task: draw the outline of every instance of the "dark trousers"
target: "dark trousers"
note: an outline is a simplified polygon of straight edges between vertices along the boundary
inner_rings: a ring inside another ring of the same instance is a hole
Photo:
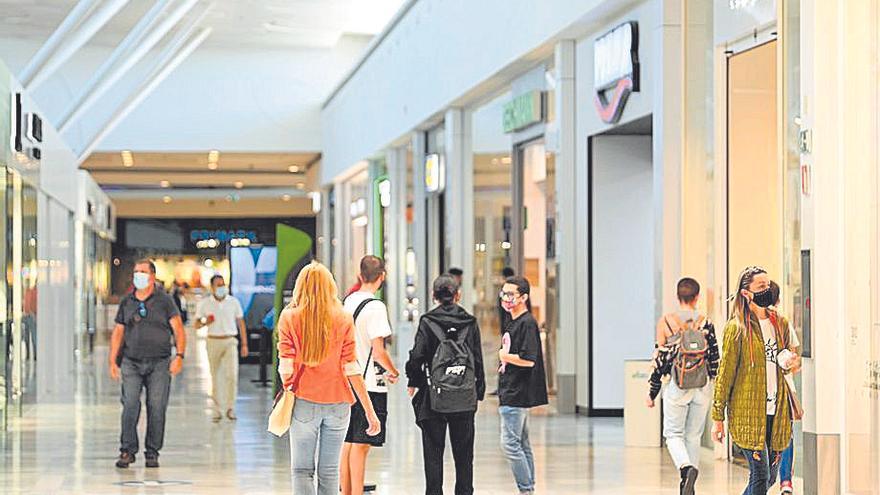
[[[418,425],[422,432],[423,452],[426,483],[425,495],[443,495],[443,487],[444,453],[445,447],[447,426],[448,426],[456,472],[455,495],[470,495],[474,494],[473,481],[473,465],[475,432],[474,413],[459,413],[438,416],[420,421]]]
[[[766,439],[765,445],[763,451],[742,450],[748,461],[750,473],[749,476],[749,482],[742,495],[766,495],[769,489],[775,483],[779,471],[781,452],[773,451],[771,447],[771,442],[773,427],[774,416],[767,416]]]
[[[150,457],[158,457],[159,450],[163,447],[166,413],[170,389],[171,377],[169,369],[170,358],[135,360],[124,358],[121,365],[122,393],[121,401],[123,406],[121,421],[120,451],[136,454],[139,448],[137,428],[141,410],[141,390],[146,389],[147,427],[145,442],[145,456]]]

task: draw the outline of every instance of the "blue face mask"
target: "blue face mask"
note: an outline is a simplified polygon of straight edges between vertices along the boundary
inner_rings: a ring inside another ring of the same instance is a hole
[[[133,284],[137,290],[144,290],[149,286],[150,278],[150,274],[139,272],[135,272],[133,278]]]
[[[221,299],[225,298],[228,294],[228,288],[225,286],[218,286],[220,287],[216,287],[214,292],[216,297],[219,299]]]

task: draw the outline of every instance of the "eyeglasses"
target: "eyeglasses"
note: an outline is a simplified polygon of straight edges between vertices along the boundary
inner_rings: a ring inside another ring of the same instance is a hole
[[[147,308],[144,302],[143,301],[139,301],[138,306],[138,315],[142,318],[146,318],[147,314]]]
[[[499,296],[502,300],[511,301],[515,300],[520,294],[516,292],[505,292],[503,291],[499,293]]]

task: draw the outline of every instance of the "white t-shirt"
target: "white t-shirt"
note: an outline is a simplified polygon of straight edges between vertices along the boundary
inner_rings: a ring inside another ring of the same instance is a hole
[[[370,355],[371,344],[373,339],[380,338],[386,338],[391,335],[392,331],[385,305],[381,300],[369,302],[362,310],[355,323],[355,337],[357,357],[367,371],[365,379],[366,387],[369,392],[387,393],[388,389],[379,366]],[[344,310],[353,315],[362,301],[376,297],[371,292],[359,291],[348,296],[344,302]]]
[[[766,406],[767,415],[775,415],[776,411],[778,386],[777,379],[777,357],[780,350],[777,342],[775,329],[770,319],[760,319],[760,324],[764,346],[766,364],[767,394],[767,408]]]
[[[207,335],[212,336],[236,336],[239,332],[237,325],[237,320],[244,317],[243,310],[240,303],[235,297],[228,295],[220,302],[211,294],[201,300],[197,307],[196,318],[201,318],[213,314],[216,320],[207,326]]]

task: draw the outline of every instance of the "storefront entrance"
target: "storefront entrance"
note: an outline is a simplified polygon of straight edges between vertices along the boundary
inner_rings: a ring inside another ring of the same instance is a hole
[[[474,265],[475,300],[474,311],[481,328],[487,379],[491,382],[497,378],[497,352],[503,330],[500,326],[501,312],[498,295],[503,284],[505,269],[526,277],[531,285],[532,311],[541,329],[549,389],[555,393],[555,331],[558,325],[557,314],[555,236],[555,155],[546,152],[543,140],[537,139],[514,147],[512,154],[500,153],[478,154],[474,156],[474,232],[475,248]]]

